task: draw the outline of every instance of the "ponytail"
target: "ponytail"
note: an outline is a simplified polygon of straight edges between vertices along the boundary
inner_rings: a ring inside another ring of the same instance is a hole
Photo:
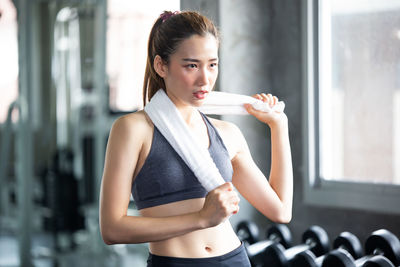
[[[154,59],[156,55],[153,43],[155,34],[160,26],[163,22],[160,16],[157,20],[153,26],[152,30],[151,30],[148,42],[147,58],[144,78],[143,89],[143,105],[145,105],[160,88],[165,88],[165,84],[163,79],[158,75],[154,69]]]

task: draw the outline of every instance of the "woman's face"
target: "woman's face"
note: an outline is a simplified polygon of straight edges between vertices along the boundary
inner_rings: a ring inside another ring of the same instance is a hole
[[[218,75],[218,45],[217,41],[213,35],[207,34],[206,36],[194,35],[189,38],[182,41],[175,52],[170,57],[169,64],[165,66],[166,71],[164,77],[167,94],[177,107],[187,105],[196,106],[200,106],[204,101],[208,94],[213,88]]]

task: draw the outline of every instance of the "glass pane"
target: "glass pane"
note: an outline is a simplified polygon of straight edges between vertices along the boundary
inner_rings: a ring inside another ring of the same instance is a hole
[[[320,159],[320,174],[323,179],[400,184],[400,0],[375,1],[345,0],[325,1],[320,1],[319,41],[320,53],[319,117]]]
[[[0,123],[2,123],[6,120],[8,107],[13,101],[17,99],[18,93],[18,51],[17,28],[17,18],[16,9],[11,0],[0,1],[0,67]]]
[[[152,26],[157,17],[165,10],[170,10],[174,11],[180,9],[180,0],[171,0],[167,1],[161,0],[137,1],[125,0],[108,0],[107,43],[107,72],[109,85],[110,99],[109,103],[111,111],[120,112],[132,111],[142,107],[142,90],[147,51],[147,43],[149,34]]]

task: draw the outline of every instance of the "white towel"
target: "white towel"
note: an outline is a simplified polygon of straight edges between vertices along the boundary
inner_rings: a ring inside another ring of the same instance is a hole
[[[271,107],[266,103],[253,97],[237,94],[222,92],[210,92],[206,98],[202,106],[198,107],[200,111],[206,114],[211,114],[226,115],[230,114],[237,115],[244,115],[249,114],[244,107],[244,104],[251,104],[256,109],[265,112],[269,112],[273,111],[278,112],[283,112],[285,106],[284,102],[280,101],[272,107]]]
[[[146,105],[144,109],[154,124],[193,172],[201,184],[208,192],[225,183],[218,169],[210,155],[206,147],[200,145],[193,136],[177,108],[164,91],[160,88],[157,92]],[[227,97],[232,94],[215,92],[209,94],[208,98],[212,97],[208,106],[213,106],[215,112],[217,108],[220,113],[213,113],[214,114],[229,114],[227,113],[221,113],[224,110],[223,107],[229,107],[230,113],[234,110],[235,114],[244,114],[245,109],[241,110],[240,106],[244,103],[254,103],[254,107],[258,109],[261,107],[267,112],[275,109],[270,108],[268,104],[256,99],[258,101],[246,102],[254,98],[238,95],[233,95],[233,100],[227,100]],[[221,97],[220,102],[217,98]]]
[[[157,92],[146,105],[144,109],[154,124],[171,145],[193,172],[202,185],[208,192],[223,184],[225,182],[210,155],[206,147],[200,145],[192,135],[186,123],[173,103],[162,89],[157,91]]]

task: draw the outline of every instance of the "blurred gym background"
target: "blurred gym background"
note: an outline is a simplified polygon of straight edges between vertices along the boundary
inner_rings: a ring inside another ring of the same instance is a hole
[[[112,122],[121,115],[141,109],[141,92],[146,55],[147,38],[153,22],[163,10],[197,10],[213,19],[221,31],[220,74],[216,90],[251,95],[262,91],[273,93],[286,103],[286,112],[289,118],[295,184],[293,218],[289,225],[295,242],[300,242],[302,233],[311,225],[318,225],[324,228],[332,239],[345,230],[357,235],[362,241],[373,231],[384,227],[400,237],[400,0],[250,0],[133,0],[0,0],[0,266],[144,266],[148,251],[146,244],[105,246],[100,236],[98,222],[98,198],[107,138]],[[240,127],[247,139],[255,161],[265,173],[269,172],[270,147],[268,127],[249,117],[224,116]],[[264,230],[273,224],[242,200],[239,214],[231,217],[234,227],[242,220],[251,220]],[[133,202],[128,213],[135,217],[137,213]]]

